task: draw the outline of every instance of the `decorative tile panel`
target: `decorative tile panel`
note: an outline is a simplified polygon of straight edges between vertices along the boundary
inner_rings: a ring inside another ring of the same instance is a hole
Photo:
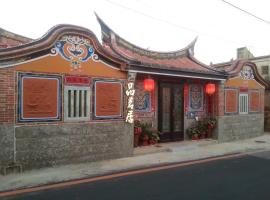
[[[200,84],[190,84],[189,87],[189,111],[202,111],[203,109],[203,86]]]
[[[135,90],[136,90],[134,98],[135,110],[137,112],[151,112],[151,92],[145,91],[144,92],[143,83],[142,81],[139,82],[138,80],[135,85]]]

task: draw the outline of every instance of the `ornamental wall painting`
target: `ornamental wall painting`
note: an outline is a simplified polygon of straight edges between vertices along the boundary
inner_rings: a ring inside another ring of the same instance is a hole
[[[203,111],[204,104],[203,103],[203,86],[200,84],[190,84],[189,87],[189,111]]]
[[[123,84],[121,81],[103,80],[95,80],[94,83],[94,118],[97,119],[122,118],[123,116]]]
[[[253,80],[254,78],[254,76],[252,68],[249,66],[244,66],[240,72],[239,76],[243,79],[246,80]]]
[[[98,61],[98,56],[94,53],[94,49],[92,45],[90,44],[90,40],[80,36],[70,35],[66,35],[56,42],[54,48],[51,49],[51,55],[55,55],[60,54],[62,58],[70,62],[70,71],[73,72],[82,72],[83,70],[81,63],[88,61],[91,57],[94,61]]]
[[[136,82],[135,88],[135,92],[134,101],[135,111],[138,112],[151,112],[151,92],[145,91],[144,92],[143,83],[142,81],[137,83]]]
[[[44,75],[26,74],[20,73],[18,77],[19,77],[18,92],[18,122],[49,121],[56,121],[61,119],[61,76]]]

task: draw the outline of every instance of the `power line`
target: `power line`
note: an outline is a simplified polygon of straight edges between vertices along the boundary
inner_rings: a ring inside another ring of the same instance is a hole
[[[254,14],[239,7],[229,2],[224,0],[219,0],[231,6],[232,7],[233,7],[251,16],[269,25],[270,25],[270,21],[268,21],[262,18],[257,16]]]
[[[162,22],[170,25],[173,26],[183,29],[190,31],[191,32],[200,33],[202,33],[198,31],[187,27],[184,27],[174,23],[167,20],[162,19],[164,18],[159,18],[145,13],[129,7],[123,5],[115,2],[113,1],[107,0],[103,0],[106,1],[112,4],[125,9],[141,15],[148,18],[153,19],[157,21],[161,21]]]
[[[127,10],[131,11],[135,13],[151,19],[167,24],[171,26],[186,30],[190,32],[197,33],[195,34],[200,34],[208,37],[213,38],[213,37],[219,40],[221,40],[227,42],[233,43],[239,45],[245,45],[237,41],[229,40],[223,37],[216,35],[214,35],[206,33],[201,32],[194,29],[189,28],[187,27],[181,26],[175,23],[169,21],[162,18],[156,17],[143,12],[137,10],[121,4],[115,2],[110,0],[103,0],[109,3],[114,5],[115,6],[120,7]],[[255,47],[254,45],[245,44],[247,46],[253,48],[264,50],[268,50],[269,49],[259,47]]]

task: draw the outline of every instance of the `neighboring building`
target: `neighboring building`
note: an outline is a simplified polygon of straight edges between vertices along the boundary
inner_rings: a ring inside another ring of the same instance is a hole
[[[258,71],[263,78],[269,83],[270,83],[270,55],[261,56],[255,57],[246,47],[242,47],[237,49],[237,59],[245,59],[250,61],[256,64]],[[270,131],[270,88],[268,87],[267,86],[265,93],[265,129],[266,131]]]
[[[0,29],[0,49],[3,48],[7,48],[17,46],[28,43],[33,41],[33,39],[27,38],[23,36],[7,31],[1,28]]]
[[[246,59],[250,61],[255,63],[258,69],[258,71],[263,78],[267,81],[270,81],[270,55],[261,56],[255,57],[246,47],[242,47],[237,49],[237,59]]]
[[[143,49],[128,42],[112,31],[102,20],[98,18],[102,31],[102,37],[103,45],[101,45],[94,34],[89,30],[81,27],[69,25],[57,25],[40,39],[18,46],[0,50],[0,167],[4,168],[10,164],[21,164],[25,169],[77,162],[90,161],[131,156],[133,152],[134,126],[134,119],[144,122],[150,122],[152,126],[160,131],[162,141],[175,141],[188,140],[186,130],[199,118],[215,117],[218,122],[214,137],[221,142],[244,138],[252,137],[263,134],[263,123],[264,89],[266,85],[257,72],[255,65],[250,62],[233,63],[216,68],[203,64],[194,58],[194,50],[195,40],[182,50],[170,52],[159,52]],[[204,89],[210,84],[213,89],[211,95]],[[144,90],[146,80],[150,82],[151,89]]]
[[[256,66],[254,63],[246,60],[236,60],[230,62],[215,64],[214,67],[221,70],[221,69],[230,74],[228,79],[224,85],[225,111],[225,115],[220,124],[225,128],[223,128],[224,134],[220,131],[219,135],[224,136],[226,141],[229,137],[229,139],[242,139],[253,136],[258,135],[264,132],[264,105],[265,101],[264,94],[265,88],[269,87],[269,84],[260,76]]]

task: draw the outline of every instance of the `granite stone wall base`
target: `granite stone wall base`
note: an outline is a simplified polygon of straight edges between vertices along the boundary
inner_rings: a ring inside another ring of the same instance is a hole
[[[124,122],[105,122],[107,123],[83,124],[73,124],[51,125],[27,126],[16,127],[15,131],[16,137],[16,159],[23,165],[23,169],[27,169],[64,164],[82,162],[88,162],[116,158],[131,156],[133,152],[133,129],[131,125]]]
[[[0,172],[2,172],[3,167],[12,163],[13,163],[14,159],[14,126],[13,124],[10,124],[6,125],[0,125]]]
[[[216,130],[217,138],[219,142],[225,142],[229,141],[245,139],[254,137],[262,135],[264,132],[264,114],[249,114],[247,115],[238,115],[222,116],[218,118],[218,122]]]

